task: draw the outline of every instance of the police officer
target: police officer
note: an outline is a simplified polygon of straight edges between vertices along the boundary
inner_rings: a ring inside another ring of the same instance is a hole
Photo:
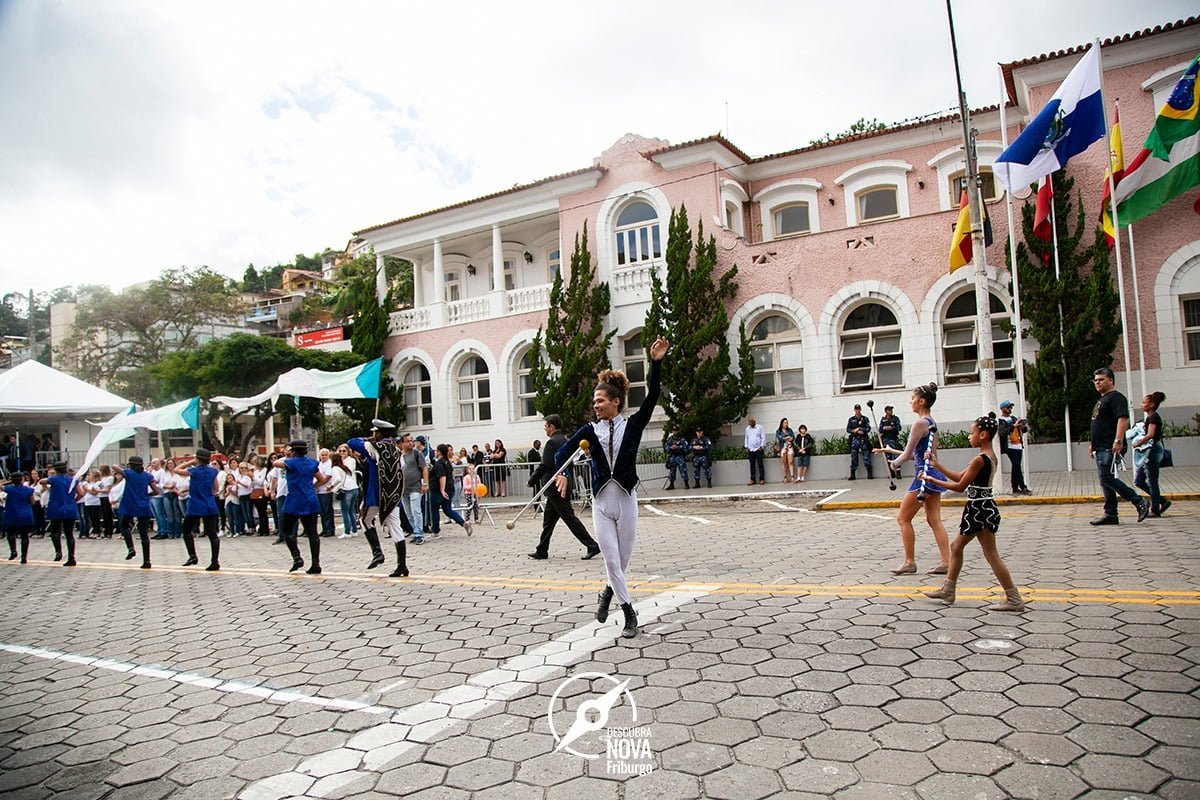
[[[686,488],[691,488],[688,479],[686,457],[689,450],[689,441],[677,427],[674,432],[667,438],[664,449],[667,454],[667,463],[669,474],[669,482],[667,489],[672,491],[675,487],[676,471],[678,470],[681,474]]]
[[[700,488],[700,478],[702,469],[706,479],[708,488],[712,488],[712,479],[710,453],[712,448],[712,441],[701,428],[697,428],[694,437],[690,443],[696,488]]]
[[[855,474],[860,456],[865,466],[868,478],[873,478],[872,451],[869,439],[871,431],[870,421],[862,414],[861,405],[855,403],[854,410],[854,415],[849,418],[845,429],[849,435],[850,453],[850,473],[849,480],[856,480]]]
[[[902,427],[901,419],[893,413],[893,406],[888,405],[884,407],[884,413],[878,424],[881,441],[884,448],[891,448],[898,451],[902,450],[899,443],[899,438]],[[888,453],[885,458],[889,463],[896,457]]]

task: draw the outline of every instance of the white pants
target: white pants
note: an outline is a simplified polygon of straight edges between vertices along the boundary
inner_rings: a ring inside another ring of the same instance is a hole
[[[636,541],[638,513],[636,493],[627,493],[616,481],[609,481],[593,499],[592,509],[595,534],[606,568],[608,584],[613,590],[619,604],[630,603],[625,574],[630,563]]]
[[[393,542],[398,543],[404,542],[406,535],[400,521],[400,510],[398,505],[382,522],[381,526],[384,532],[392,538]],[[375,527],[379,512],[379,506],[371,506],[366,511],[363,518],[363,525],[367,528]]]

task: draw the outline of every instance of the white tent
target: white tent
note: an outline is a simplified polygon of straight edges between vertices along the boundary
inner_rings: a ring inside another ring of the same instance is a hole
[[[28,360],[0,375],[0,415],[10,418],[17,415],[35,415],[41,417],[52,417],[58,415],[95,415],[107,418],[118,412],[127,410],[133,405],[130,401],[33,360]]]

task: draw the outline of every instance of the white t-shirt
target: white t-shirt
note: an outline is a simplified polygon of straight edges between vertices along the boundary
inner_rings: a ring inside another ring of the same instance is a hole
[[[86,507],[97,507],[101,505],[101,498],[97,492],[99,488],[99,482],[92,483],[86,482],[81,482],[84,492],[83,505]]]
[[[318,472],[328,477],[332,477],[333,473],[333,466],[330,460],[318,461]],[[334,491],[334,482],[327,479],[324,483],[317,485],[315,490],[317,494],[327,494]]]

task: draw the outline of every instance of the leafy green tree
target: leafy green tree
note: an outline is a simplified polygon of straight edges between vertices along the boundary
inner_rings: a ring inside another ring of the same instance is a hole
[[[839,133],[827,133],[821,137],[810,141],[810,145],[824,144],[863,134],[887,129],[889,125],[875,118],[869,120],[864,117],[859,119],[850,125],[848,129]]]
[[[243,274],[243,279],[240,286],[241,291],[262,294],[265,290],[265,285],[262,276],[251,262],[247,267]]]
[[[145,368],[160,361],[171,352],[196,348],[215,321],[232,318],[239,311],[236,294],[226,278],[206,268],[167,270],[156,280],[115,293],[103,286],[83,297],[79,303],[71,335],[63,342],[58,355],[74,375],[93,383],[107,383],[115,391],[143,404],[159,394]]]
[[[732,370],[731,350],[727,335],[729,320],[726,308],[737,292],[737,265],[718,275],[716,237],[705,238],[702,222],[698,227],[694,247],[685,206],[671,213],[669,224],[665,284],[655,272],[651,276],[651,301],[642,337],[646,347],[660,334],[671,342],[671,351],[663,366],[663,381],[666,388],[659,402],[673,428],[677,426],[690,433],[700,428],[711,433],[745,415],[757,389],[754,383],[754,364],[746,331],[741,325],[736,375]]]
[[[1070,199],[1074,181],[1061,170],[1053,173],[1054,213],[1057,222],[1060,276],[1055,278],[1052,244],[1033,236],[1034,204],[1028,203],[1022,209],[1023,242],[1017,244],[1016,263],[1019,271],[1022,317],[1030,324],[1029,333],[1040,345],[1036,360],[1024,368],[1031,429],[1039,441],[1062,441],[1065,435],[1063,409],[1069,407],[1073,440],[1088,429],[1096,395],[1091,380],[1093,370],[1110,365],[1122,328],[1119,310],[1119,296],[1114,287],[1108,252],[1101,229],[1094,225],[1091,244],[1083,245],[1088,229],[1082,202]],[[1062,340],[1060,344],[1060,312],[1062,323]],[[1008,262],[1011,270],[1012,254],[1008,252]]]
[[[297,367],[334,371],[347,369],[365,360],[352,353],[299,349],[278,338],[239,333],[190,349],[173,352],[147,368],[160,394],[154,398],[158,406],[198,395],[206,401],[207,408],[201,419],[203,433],[206,439],[226,454],[245,455],[250,439],[264,439],[265,421],[273,415],[270,403],[264,403],[235,418],[227,407],[211,402],[208,398],[222,395],[242,397],[258,393],[274,382],[280,374]],[[299,411],[305,419],[315,422],[321,417],[323,401],[302,397]],[[285,414],[295,409],[290,398],[280,398],[279,413]],[[218,420],[223,420],[224,437],[218,435]],[[250,425],[242,426],[246,414],[251,416]]]
[[[608,365],[609,349],[615,330],[603,331],[611,305],[611,292],[607,283],[598,283],[588,246],[586,221],[581,235],[576,235],[568,277],[565,287],[561,272],[556,276],[550,292],[550,306],[546,324],[535,336],[530,354],[530,380],[536,393],[535,408],[541,414],[557,413],[562,418],[566,430],[571,431],[592,418],[591,400],[597,374]]]

